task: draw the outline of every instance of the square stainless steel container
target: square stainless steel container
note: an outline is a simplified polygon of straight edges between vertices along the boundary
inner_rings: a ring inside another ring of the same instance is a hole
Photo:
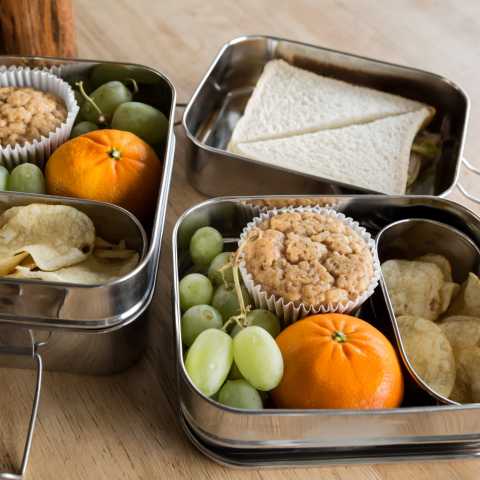
[[[16,205],[27,205],[34,202],[71,205],[88,214],[94,222],[98,234],[111,242],[126,237],[127,244],[141,253],[139,265],[132,273],[116,281],[97,285],[78,285],[0,278],[0,353],[6,353],[17,345],[32,346],[32,342],[37,353],[42,356],[44,368],[50,370],[100,374],[112,373],[127,367],[143,353],[147,343],[148,308],[155,289],[175,147],[173,129],[176,92],[170,81],[162,74],[147,67],[129,64],[37,57],[0,56],[0,66],[16,66],[51,69],[52,73],[64,78],[72,74],[87,74],[95,65],[121,65],[134,68],[145,79],[136,98],[140,101],[145,98],[169,118],[169,130],[166,140],[153,146],[163,166],[163,174],[155,212],[144,224],[147,234],[136,219],[119,208],[100,202],[58,197],[0,192],[0,209]],[[0,355],[0,367],[34,367],[33,359],[24,356]]]
[[[234,127],[241,116],[266,63],[274,58],[282,58],[291,64],[315,73],[424,102],[435,107],[437,112],[428,130],[442,135],[442,153],[439,159],[422,167],[422,174],[426,176],[425,182],[414,193],[421,195],[447,196],[458,183],[469,112],[469,99],[462,88],[448,79],[431,73],[279,38],[260,36],[249,36],[235,39],[223,46],[193,95],[184,113],[183,122],[188,140],[187,161],[187,171],[189,180],[198,191],[210,197],[238,195],[254,195],[331,194],[378,193],[312,174],[310,175],[267,164],[225,151]]]
[[[190,209],[179,219],[173,234],[173,306],[179,410],[185,430],[193,442],[208,456],[221,464],[235,468],[268,468],[363,463],[440,460],[475,458],[480,457],[480,405],[437,405],[435,399],[416,389],[407,391],[402,408],[383,410],[289,410],[273,409],[257,411],[242,411],[222,406],[206,397],[192,384],[184,367],[180,326],[181,312],[179,301],[178,282],[193,265],[185,250],[185,235],[192,235],[195,229],[208,224],[220,231],[226,242],[234,242],[246,224],[264,208],[309,205],[335,205],[335,209],[356,220],[374,236],[387,225],[402,219],[423,218],[438,221],[456,228],[480,246],[480,218],[470,210],[452,201],[424,196],[384,196],[359,195],[355,196],[234,197],[209,200]],[[382,331],[393,344],[397,345],[392,314],[388,307],[382,278],[381,288],[377,288],[370,302],[365,303],[358,316],[370,322]]]

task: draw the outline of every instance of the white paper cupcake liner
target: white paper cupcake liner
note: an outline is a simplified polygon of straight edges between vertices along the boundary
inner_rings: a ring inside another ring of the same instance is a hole
[[[296,308],[292,302],[286,304],[283,298],[276,300],[274,295],[269,295],[263,291],[261,285],[255,285],[251,274],[247,273],[244,261],[239,267],[247,290],[256,308],[266,309],[276,314],[285,327],[292,323],[309,315],[321,313],[334,313],[349,314],[355,310],[372,295],[379,282],[381,274],[381,269],[374,240],[369,233],[354,220],[333,210],[317,206],[315,207],[306,207],[275,209],[260,213],[260,217],[255,217],[252,222],[248,223],[240,237],[239,245],[244,241],[250,231],[257,227],[263,222],[278,214],[296,212],[311,212],[336,218],[356,232],[364,239],[372,254],[373,258],[374,274],[367,290],[354,301],[350,301],[345,305],[339,304],[336,308],[329,304],[325,309],[323,305],[316,309],[312,306],[307,309],[303,304]]]
[[[25,87],[29,86],[45,92],[56,94],[64,100],[68,114],[66,121],[47,137],[43,136],[39,141],[35,140],[31,143],[27,143],[22,147],[18,144],[13,148],[9,146],[0,148],[0,164],[10,171],[17,166],[23,163],[33,163],[43,170],[49,157],[57,148],[68,140],[79,108],[70,85],[48,71],[33,70],[21,67],[12,67],[0,70],[0,88],[10,86]]]

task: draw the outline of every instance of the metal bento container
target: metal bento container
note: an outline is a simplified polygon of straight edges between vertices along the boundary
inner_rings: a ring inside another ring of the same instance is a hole
[[[422,389],[408,388],[410,373],[404,368],[406,388],[405,399],[401,408],[380,410],[291,410],[269,409],[258,411],[242,411],[223,406],[207,398],[192,384],[184,367],[180,325],[181,315],[178,286],[179,281],[194,265],[179,243],[185,244],[185,235],[192,235],[196,229],[208,224],[222,233],[227,251],[236,249],[238,239],[243,227],[264,209],[311,205],[330,206],[357,221],[375,237],[384,227],[399,220],[420,218],[438,221],[455,228],[480,246],[480,218],[467,208],[449,200],[424,196],[391,196],[357,195],[353,196],[325,196],[230,197],[206,201],[190,209],[179,219],[173,234],[173,307],[177,385],[180,417],[186,433],[199,449],[214,461],[233,468],[270,468],[457,459],[476,458],[480,456],[480,426],[476,420],[480,412],[480,404],[450,405],[440,404]],[[377,327],[401,351],[401,338],[395,335],[395,320],[388,308],[388,295],[382,280],[369,301],[365,302],[355,314]]]
[[[307,194],[351,194],[376,192],[312,174],[306,174],[264,163],[225,151],[233,130],[241,116],[266,63],[272,59],[281,58],[295,66],[326,76],[363,86],[399,95],[434,106],[437,112],[433,121],[428,127],[429,132],[442,134],[442,154],[422,167],[422,173],[427,176],[425,181],[414,193],[418,195],[431,195],[444,197],[450,193],[458,183],[462,161],[472,171],[480,173],[462,157],[466,133],[470,104],[468,96],[460,86],[441,76],[419,70],[279,38],[262,36],[245,36],[233,40],[224,45],[198,86],[184,112],[183,125],[188,139],[187,160],[187,172],[190,183],[200,192],[211,197],[238,195],[281,195],[302,193]],[[469,198],[476,199],[459,186]]]
[[[40,389],[42,367],[47,370],[92,374],[109,374],[126,368],[139,358],[146,349],[149,318],[149,308],[155,289],[174,157],[175,139],[173,131],[176,91],[169,79],[162,74],[150,68],[132,64],[38,57],[0,56],[0,66],[19,66],[49,70],[61,78],[74,74],[86,75],[95,65],[120,65],[128,68],[141,79],[141,93],[136,96],[136,101],[146,101],[162,111],[170,121],[166,139],[153,147],[163,166],[161,185],[154,215],[141,224],[127,211],[109,204],[86,200],[9,192],[0,192],[0,212],[12,206],[36,203],[70,205],[89,215],[95,226],[96,234],[111,242],[125,239],[128,247],[140,252],[140,260],[136,269],[126,276],[111,282],[95,285],[78,285],[6,278],[0,278],[0,367],[27,368],[39,368],[37,389],[20,479],[25,470]],[[0,473],[0,478],[14,478],[6,476]]]

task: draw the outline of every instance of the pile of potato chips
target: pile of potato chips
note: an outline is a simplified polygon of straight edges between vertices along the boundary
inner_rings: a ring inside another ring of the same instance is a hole
[[[400,260],[391,260],[384,263],[382,269],[388,291],[400,331],[405,351],[412,367],[419,377],[433,390],[443,396],[459,403],[480,403],[480,280],[474,273],[470,273],[468,278],[461,286],[452,282],[451,266],[448,260],[441,255],[427,254],[412,261]]]
[[[23,279],[39,279],[52,282],[62,282],[78,284],[97,284],[111,281],[126,275],[135,269],[139,260],[139,254],[133,250],[127,250],[124,239],[117,246],[95,236],[95,228],[89,217],[71,206],[33,204],[25,207],[12,207],[0,216],[0,276]]]

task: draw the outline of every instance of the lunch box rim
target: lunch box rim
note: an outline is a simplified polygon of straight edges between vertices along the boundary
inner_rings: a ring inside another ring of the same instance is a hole
[[[238,203],[250,200],[272,199],[285,197],[290,198],[302,198],[302,195],[292,196],[272,196],[232,197],[221,197],[206,200],[188,209],[178,220],[172,233],[173,271],[172,300],[175,342],[175,353],[177,372],[177,376],[181,375],[183,379],[195,394],[201,396],[202,400],[207,400],[212,406],[228,412],[243,416],[318,416],[327,415],[331,416],[340,415],[380,415],[429,412],[456,410],[474,410],[480,408],[480,404],[450,404],[415,407],[403,407],[388,409],[364,410],[336,410],[322,409],[300,410],[278,409],[250,410],[243,410],[225,406],[206,397],[191,381],[186,371],[182,356],[182,346],[180,322],[181,318],[181,313],[179,296],[178,249],[177,240],[178,230],[182,222],[190,213],[207,205],[231,201]],[[330,195],[322,194],[322,198],[331,198],[347,197],[352,200],[356,198],[368,200],[380,198],[376,195]],[[480,224],[480,217],[469,208],[449,199],[442,198],[442,201],[463,207],[476,217]],[[411,200],[430,198],[430,196],[407,196]],[[406,198],[402,195],[389,195],[388,198]],[[382,274],[380,285],[384,283]],[[304,198],[311,198],[309,194]]]
[[[254,34],[237,37],[224,44],[219,51],[195,90],[184,111],[182,118],[183,128],[189,140],[201,149],[216,155],[226,156],[233,159],[244,161],[303,177],[328,183],[334,186],[354,189],[368,195],[377,195],[385,193],[331,179],[317,176],[284,167],[263,162],[217,148],[206,145],[197,139],[187,127],[187,118],[200,92],[208,80],[210,75],[227,49],[234,45],[253,40],[272,40],[278,42],[283,42],[324,51],[330,53],[386,66],[419,73],[433,77],[448,84],[462,95],[465,101],[464,125],[460,137],[458,155],[456,159],[455,172],[450,186],[438,195],[427,195],[443,198],[449,195],[456,187],[459,181],[465,144],[471,104],[469,96],[460,85],[445,76],[417,68],[397,64],[337,50],[275,36],[261,35]],[[426,195],[408,195],[409,197]]]

